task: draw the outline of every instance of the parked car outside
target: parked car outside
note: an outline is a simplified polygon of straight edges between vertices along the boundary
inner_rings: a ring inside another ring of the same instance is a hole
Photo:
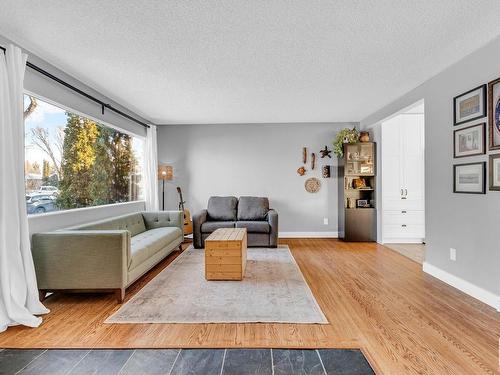
[[[59,190],[57,187],[53,186],[41,186],[36,192],[36,193],[53,195],[57,195],[59,194]]]
[[[32,195],[26,195],[27,211],[28,214],[39,214],[47,212],[56,211],[58,210],[56,203],[57,196],[49,194],[34,194]]]

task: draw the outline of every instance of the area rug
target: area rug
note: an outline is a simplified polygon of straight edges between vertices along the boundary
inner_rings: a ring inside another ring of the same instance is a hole
[[[275,249],[259,248],[249,248],[247,252],[247,264],[245,278],[241,281],[207,281],[204,276],[204,251],[195,249],[191,246],[185,251],[115,313],[104,322],[109,323],[253,323],[258,322],[324,324],[328,322],[315,299],[287,245]]]

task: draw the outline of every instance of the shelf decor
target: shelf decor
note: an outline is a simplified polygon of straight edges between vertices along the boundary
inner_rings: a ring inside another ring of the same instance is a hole
[[[338,132],[333,143],[333,151],[339,158],[343,157],[344,148],[343,150],[344,144],[350,144],[358,142],[359,136],[359,131],[355,128],[350,129],[346,128]]]
[[[349,241],[376,241],[376,228],[377,222],[376,203],[375,148],[375,143],[371,142],[357,142],[350,144],[343,144],[343,157],[339,159],[338,172],[338,212],[339,238]]]
[[[457,96],[453,100],[454,126],[458,125],[477,119],[481,118],[486,116],[486,85],[482,85]]]

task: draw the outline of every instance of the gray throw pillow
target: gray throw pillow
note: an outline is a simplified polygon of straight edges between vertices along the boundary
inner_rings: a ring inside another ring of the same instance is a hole
[[[264,197],[254,197],[244,196],[239,198],[238,207],[238,220],[243,221],[261,221],[267,219],[267,214],[269,210],[269,202],[268,198]]]
[[[215,196],[209,198],[207,209],[208,219],[214,221],[235,221],[237,216],[237,209],[238,201],[236,197],[221,197]]]

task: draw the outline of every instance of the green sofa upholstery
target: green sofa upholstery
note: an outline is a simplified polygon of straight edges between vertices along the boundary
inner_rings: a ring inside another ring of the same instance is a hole
[[[32,249],[39,290],[42,300],[47,292],[64,291],[84,292],[89,291],[115,292],[119,302],[123,301],[126,288],[143,275],[180,245],[183,240],[183,216],[181,211],[163,211],[159,212],[144,212],[134,213],[51,232],[33,234]]]

